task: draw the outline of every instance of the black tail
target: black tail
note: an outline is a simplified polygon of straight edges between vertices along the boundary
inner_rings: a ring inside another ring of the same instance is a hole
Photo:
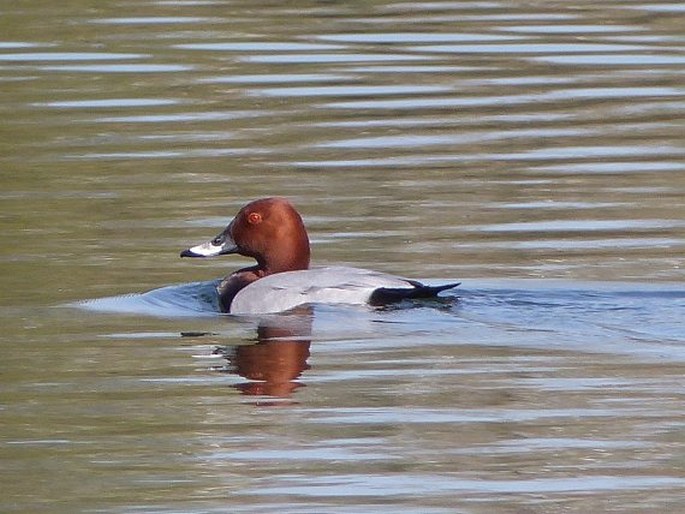
[[[457,287],[461,283],[453,283],[434,286],[427,285],[414,281],[409,281],[414,288],[380,288],[375,290],[372,294],[369,300],[369,304],[378,306],[401,301],[407,299],[411,299],[432,298],[437,296],[440,292]]]

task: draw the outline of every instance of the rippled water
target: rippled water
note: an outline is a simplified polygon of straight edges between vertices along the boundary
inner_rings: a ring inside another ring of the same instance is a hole
[[[1,220],[2,416],[0,511],[7,512],[414,512],[419,513],[680,512],[685,490],[685,285],[684,9],[677,2],[545,3],[503,2],[244,2],[181,1],[58,3],[16,1],[0,7]],[[222,316],[213,311],[211,282],[247,260],[180,261],[177,251],[214,235],[246,200],[278,193],[297,203],[309,228],[315,263],[363,266],[431,281],[462,280],[463,286],[439,301],[378,310],[324,306],[258,319]]]

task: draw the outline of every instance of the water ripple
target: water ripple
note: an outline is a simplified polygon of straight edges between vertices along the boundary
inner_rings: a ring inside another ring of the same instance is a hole
[[[408,85],[368,86],[333,86],[299,87],[267,88],[256,90],[252,90],[249,94],[253,96],[301,97],[311,97],[332,96],[336,97],[357,96],[415,95],[419,95],[427,93],[435,93],[448,91],[452,88],[445,86],[419,85]]]
[[[119,53],[95,52],[30,52],[25,53],[0,53],[0,61],[15,62],[50,61],[84,61],[107,60],[141,59],[151,56],[147,54]]]
[[[633,220],[627,219],[604,220],[588,219],[575,219],[573,220],[551,220],[536,222],[520,222],[484,225],[474,225],[464,229],[468,231],[485,232],[543,232],[547,233],[564,232],[590,232],[613,231],[632,232],[655,231],[678,228],[685,228],[685,221],[658,219],[651,220],[645,219],[637,219]]]
[[[493,41],[512,40],[519,39],[521,36],[489,34],[485,33],[479,34],[457,33],[403,32],[390,32],[386,33],[364,33],[330,34],[314,36],[319,40],[330,41],[354,43],[379,43],[383,44],[396,43],[426,43],[449,42],[458,41],[462,42],[467,41]]]
[[[633,54],[634,55],[624,54],[596,54],[592,55],[559,55],[532,57],[530,59],[534,61],[558,64],[580,65],[603,66],[663,66],[680,65],[685,64],[685,56],[673,55]]]
[[[209,51],[246,52],[251,52],[255,51],[259,52],[270,51],[280,52],[301,51],[333,50],[345,48],[344,46],[338,45],[289,42],[247,42],[243,43],[233,42],[227,42],[223,43],[206,43],[184,44],[175,45],[175,48],[183,49]]]
[[[55,101],[32,104],[37,107],[46,107],[72,109],[108,108],[131,107],[147,107],[172,105],[181,103],[181,100],[157,98],[155,99],[149,98],[114,98],[110,99],[88,100],[59,101]]]
[[[620,44],[578,43],[514,43],[508,44],[468,45],[436,45],[414,46],[410,47],[411,50],[423,52],[448,53],[452,54],[461,53],[484,54],[502,54],[511,53],[516,54],[547,53],[559,55],[578,53],[623,52],[627,51],[645,50],[646,47],[636,45]]]
[[[189,65],[171,64],[95,64],[93,65],[60,65],[42,66],[38,69],[45,71],[90,73],[169,73],[184,72],[193,70],[194,66]]]
[[[342,63],[377,62],[412,61],[431,59],[427,56],[423,56],[412,54],[392,54],[370,53],[342,53],[320,54],[313,53],[311,54],[293,54],[271,55],[259,55],[238,57],[238,61],[265,64],[305,64]]]
[[[279,73],[277,74],[245,75],[230,75],[202,78],[197,81],[201,83],[254,84],[277,84],[300,83],[338,82],[353,79],[353,75],[333,74],[329,73],[323,74],[304,73],[296,74]]]
[[[178,16],[169,17],[155,16],[142,16],[138,17],[106,18],[98,18],[90,20],[90,23],[108,25],[136,25],[140,24],[145,25],[172,24],[179,24],[212,23],[220,20],[216,18],[206,17]]]

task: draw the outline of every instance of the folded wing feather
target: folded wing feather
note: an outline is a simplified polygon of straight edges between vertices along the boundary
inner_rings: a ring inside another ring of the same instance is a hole
[[[231,314],[254,314],[280,312],[307,303],[368,304],[374,291],[382,288],[393,290],[413,290],[417,287],[414,282],[395,276],[370,270],[348,267],[326,267],[280,273],[265,277],[247,286],[238,293],[231,304]]]

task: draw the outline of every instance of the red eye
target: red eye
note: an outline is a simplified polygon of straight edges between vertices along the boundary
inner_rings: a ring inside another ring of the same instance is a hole
[[[261,222],[262,221],[262,217],[259,213],[255,212],[253,212],[248,215],[248,222],[252,224],[257,224]]]

